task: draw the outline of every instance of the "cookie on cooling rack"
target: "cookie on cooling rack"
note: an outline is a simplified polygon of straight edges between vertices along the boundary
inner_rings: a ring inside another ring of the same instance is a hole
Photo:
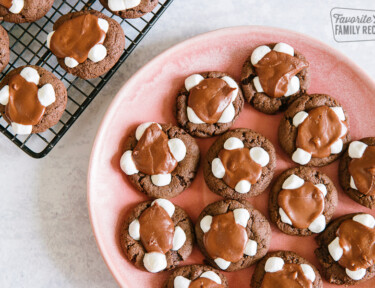
[[[0,3],[0,17],[2,17],[4,21],[8,22],[19,23],[32,22],[36,21],[44,16],[51,8],[55,0],[46,0],[42,1],[34,0],[2,0]]]
[[[1,26],[0,27],[0,72],[2,72],[5,68],[7,65],[9,61],[10,52],[9,49],[9,38],[7,33],[5,29]]]
[[[152,11],[158,4],[158,0],[100,0],[101,4],[108,10],[114,14],[122,18],[138,18]]]

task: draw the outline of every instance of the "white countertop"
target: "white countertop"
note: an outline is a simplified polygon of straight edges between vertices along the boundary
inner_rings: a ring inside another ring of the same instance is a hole
[[[98,250],[90,225],[86,201],[86,177],[91,148],[100,122],[109,104],[123,83],[142,66],[155,56],[173,45],[194,35],[224,27],[242,25],[262,25],[273,26],[295,30],[319,39],[346,54],[375,80],[375,58],[373,54],[375,42],[337,43],[333,39],[330,15],[331,8],[339,7],[375,10],[375,1],[371,0],[319,0],[311,1],[289,0],[265,0],[261,1],[245,0],[175,0],[145,38],[88,108],[48,156],[40,160],[32,159],[21,151],[4,136],[0,134],[0,196],[0,287],[117,287]]]

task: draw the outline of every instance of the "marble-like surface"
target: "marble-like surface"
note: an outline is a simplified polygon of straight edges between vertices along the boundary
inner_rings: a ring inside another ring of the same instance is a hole
[[[276,0],[255,1],[251,0],[191,0],[187,1],[175,0],[171,6],[138,47],[74,125],[48,156],[40,160],[32,159],[21,151],[6,138],[0,135],[0,196],[0,287],[117,287],[98,250],[90,225],[86,200],[86,175],[91,148],[100,122],[109,104],[123,83],[142,66],[155,56],[175,44],[194,35],[224,27],[242,25],[262,25],[273,26],[295,30],[319,39],[346,54],[375,79],[375,59],[372,54],[375,42],[347,43],[336,43],[333,38],[329,11],[334,7],[358,8],[375,10],[375,2],[371,0],[321,0],[311,1],[289,0],[282,1]]]

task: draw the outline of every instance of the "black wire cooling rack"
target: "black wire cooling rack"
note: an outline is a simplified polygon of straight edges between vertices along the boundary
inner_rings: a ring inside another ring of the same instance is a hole
[[[21,149],[29,155],[35,158],[41,158],[47,155],[77,119],[117,70],[156,22],[173,0],[159,0],[158,5],[153,11],[140,18],[126,20],[116,16],[104,9],[98,0],[57,0],[50,11],[41,19],[33,23],[15,24],[4,22],[1,24],[7,31],[9,36],[11,53],[9,64],[5,70],[0,74],[0,81],[7,73],[16,68],[25,65],[35,65],[40,66],[50,71],[63,82],[68,91],[68,100],[66,109],[59,123],[42,133],[27,135],[15,135],[12,130],[11,126],[0,116],[0,131]],[[45,44],[48,33],[52,31],[54,22],[61,16],[71,12],[80,11],[88,8],[97,10],[119,22],[124,30],[126,38],[126,47],[121,57],[114,67],[104,75],[98,78],[90,80],[84,80],[69,74],[59,66],[56,59],[50,52]]]

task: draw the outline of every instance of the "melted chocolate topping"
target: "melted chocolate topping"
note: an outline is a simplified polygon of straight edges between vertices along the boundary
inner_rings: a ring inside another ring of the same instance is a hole
[[[223,288],[224,286],[213,281],[211,279],[205,278],[201,277],[203,278],[198,278],[190,283],[189,288]]]
[[[313,288],[313,284],[304,274],[300,264],[284,264],[283,269],[279,271],[271,273],[269,272],[265,274],[263,279],[261,288]]]
[[[12,7],[13,1],[11,0],[0,0],[0,5],[3,6],[8,9]]]

